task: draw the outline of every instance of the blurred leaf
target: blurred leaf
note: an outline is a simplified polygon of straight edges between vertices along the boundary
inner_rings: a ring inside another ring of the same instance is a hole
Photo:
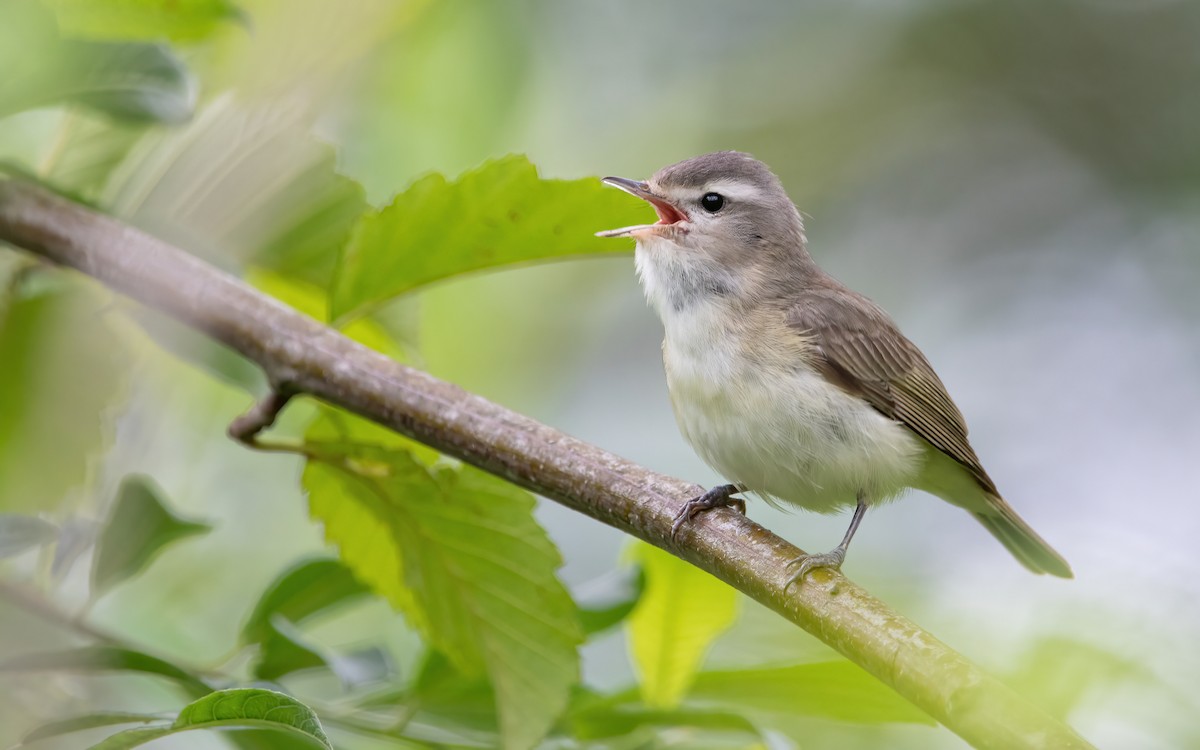
[[[679,704],[699,669],[712,642],[734,622],[737,609],[737,594],[735,590],[703,571],[651,545],[639,542],[631,549],[633,558],[642,566],[646,576],[646,589],[627,622],[631,652],[639,675],[642,695],[647,705],[657,708],[672,708]]]
[[[48,157],[48,168],[45,172],[45,180],[56,188],[71,191],[85,200],[96,201],[109,176],[144,132],[144,125],[118,122],[107,116],[74,109],[66,113],[57,138],[60,145],[56,153]]]
[[[378,647],[372,646],[347,653],[334,655],[329,661],[329,665],[347,690],[354,689],[364,685],[383,681],[393,674],[394,666],[387,651]]]
[[[40,90],[47,81],[51,81],[59,74],[57,68],[63,64],[58,55],[60,42],[53,14],[37,2],[8,2],[0,2],[0,69],[5,72],[0,78],[0,117],[35,106],[44,95]]]
[[[391,672],[391,666],[387,653],[376,647],[363,649],[347,654],[337,654],[312,642],[295,625],[277,614],[269,623],[269,631],[259,640],[260,646],[258,656],[250,669],[257,680],[275,681],[294,672],[323,668],[332,671],[347,690],[385,679]]]
[[[305,108],[290,100],[244,101],[226,93],[210,102],[183,128],[148,130],[112,173],[101,198],[113,212],[159,237],[232,271],[252,264],[323,286],[328,283],[339,251],[366,205],[359,185],[337,173],[334,149],[314,138],[309,131],[311,115]]]
[[[333,750],[316,715],[309,707],[285,694],[261,689],[238,688],[214,692],[186,706],[171,725],[126,730],[92,746],[89,750],[123,750],[136,747],[162,737],[196,729],[234,729],[265,728],[308,740],[312,746]]]
[[[27,550],[49,542],[55,539],[59,529],[55,525],[34,516],[0,513],[0,559],[17,555]]]
[[[812,716],[857,723],[901,722],[934,725],[933,720],[868,673],[848,661],[843,660],[790,666],[701,672],[688,694],[689,703],[696,702],[758,714],[772,713],[787,717]]]
[[[481,675],[467,675],[456,669],[441,652],[426,649],[411,682],[407,687],[388,687],[365,697],[358,702],[357,706],[395,728],[387,732],[388,736],[424,743],[430,742],[437,747],[502,747],[495,694],[487,678]]]
[[[249,33],[226,33],[215,36],[206,50],[203,69],[207,86],[214,91],[233,91],[242,100],[293,99],[313,113],[339,111],[347,106],[346,93],[366,67],[361,64],[383,40],[390,39],[398,27],[427,4],[429,0],[369,0],[354,2],[330,2],[326,0],[237,0],[247,10]]]
[[[278,271],[327,286],[333,276],[337,253],[348,240],[351,231],[367,208],[362,188],[359,184],[336,173],[335,158],[332,149],[326,149],[324,158],[311,163],[306,172],[297,174],[290,189],[281,192],[274,205],[267,208],[284,219],[262,243],[255,255],[255,262]]]
[[[154,346],[203,371],[216,380],[252,394],[263,394],[268,389],[267,380],[260,366],[229,347],[215,340],[205,332],[149,309],[139,306],[127,307],[127,318],[133,321]]]
[[[1154,673],[1138,662],[1093,645],[1063,637],[1046,637],[1033,642],[1008,681],[1024,695],[1036,699],[1037,704],[1053,716],[1065,718],[1089,691],[1108,686],[1118,682],[1157,682]]]
[[[59,580],[69,572],[77,560],[86,552],[94,546],[101,525],[92,519],[73,517],[63,522],[59,532],[51,568],[52,574]]]
[[[241,638],[242,643],[262,642],[276,632],[272,622],[274,617],[281,617],[292,623],[299,623],[316,613],[361,597],[370,593],[370,589],[354,577],[353,573],[337,559],[319,558],[301,561],[275,579],[263,593],[242,629]]]
[[[168,47],[153,44],[94,42],[60,38],[53,15],[38,2],[0,2],[0,68],[6,72],[0,79],[0,116],[24,110],[67,102],[76,102],[124,119],[181,122],[191,116],[194,94],[186,68]]]
[[[586,634],[590,636],[600,633],[618,624],[627,618],[633,611],[645,590],[646,578],[644,570],[640,567],[633,570],[623,569],[619,572],[620,577],[607,588],[601,595],[579,596],[578,600],[580,621]]]
[[[324,296],[338,252],[365,206],[359,185],[337,174],[333,149],[311,138],[307,112],[291,103],[271,101],[250,103],[225,95],[207,104],[196,119],[183,128],[146,131],[131,147],[110,143],[128,152],[110,173],[98,198],[114,212],[151,233],[236,273],[248,264],[258,264],[250,281],[317,319],[326,321]],[[160,315],[133,313],[136,321],[160,346],[222,380],[252,393],[262,393],[265,384],[260,367],[201,333]],[[346,333],[397,358],[402,354],[377,324],[366,322]]]
[[[577,256],[628,252],[628,245],[592,236],[596,231],[645,221],[648,208],[592,178],[568,181],[539,179],[536,169],[524,156],[510,156],[487,163],[451,182],[436,173],[418,180],[386,207],[362,217],[343,252],[332,294],[332,314],[336,320],[352,316],[417,287],[456,275],[518,263],[562,259]]]
[[[64,34],[109,39],[134,39],[151,40],[167,38],[177,41],[197,41],[210,35],[223,22],[240,18],[240,13],[234,4],[224,0],[46,0],[46,4],[54,10]]]
[[[63,41],[61,53],[72,68],[62,72],[56,89],[43,90],[41,104],[55,103],[62,99],[68,99],[125,120],[182,123],[191,117],[194,104],[194,94],[187,69],[168,47],[160,45],[132,43],[125,44]]]
[[[160,497],[161,491],[146,477],[131,475],[122,480],[112,512],[99,538],[92,573],[92,584],[94,592],[101,592],[139,572],[168,545],[181,539],[210,531],[210,525],[181,519],[168,508]]]
[[[275,616],[267,625],[269,631],[259,640],[260,646],[259,655],[252,668],[252,673],[256,679],[272,681],[293,672],[329,666],[329,660],[313,646],[307,643],[300,632],[289,622],[281,616]]]
[[[529,44],[529,31],[545,19],[544,12],[531,4],[476,2],[472,0],[441,0],[437,2],[410,2],[403,5],[412,18],[397,29],[376,54],[376,62],[363,71],[356,105],[348,114],[341,157],[349,172],[364,182],[373,201],[391,199],[400,184],[435,167],[457,174],[501,152],[511,143],[513,128],[521,128],[530,112],[527,88],[539,57],[536,45]]]
[[[0,662],[0,672],[63,670],[86,672],[129,671],[165,677],[180,683],[191,695],[198,696],[210,693],[211,689],[206,683],[177,666],[158,658],[135,650],[111,646],[89,646],[70,649],[19,655]]]
[[[448,656],[459,670],[473,675],[485,671],[493,683],[505,747],[529,748],[542,737],[565,706],[569,687],[578,679],[577,647],[582,639],[573,602],[555,575],[561,557],[532,516],[534,501],[527,493],[474,469],[429,469],[404,452],[332,442],[340,437],[335,423],[319,419],[308,435],[323,460],[308,462],[303,477],[313,516],[324,523],[326,538],[339,544],[343,560],[363,579],[399,608],[430,644]]]
[[[736,713],[707,709],[652,709],[641,706],[620,705],[585,711],[570,718],[571,733],[577,738],[587,740],[624,736],[636,730],[649,727],[676,729],[683,727],[700,730],[706,733],[725,732],[747,735],[761,740],[762,736],[752,721]]]
[[[0,405],[0,501],[0,508],[22,511],[55,511],[61,509],[70,491],[85,481],[89,461],[103,447],[111,427],[111,416],[124,392],[124,384],[132,359],[130,349],[112,327],[104,311],[109,301],[101,290],[53,271],[34,271],[28,279],[48,282],[40,289],[19,289],[6,310],[0,307]]]
[[[496,735],[499,731],[495,693],[487,680],[477,675],[467,675],[456,669],[445,655],[437,651],[428,651],[409,691],[398,698],[409,702],[414,712],[413,720],[454,727],[457,732],[472,732],[479,736]]]
[[[25,746],[37,741],[69,733],[107,726],[136,723],[160,722],[171,717],[158,714],[146,714],[115,712],[102,712],[48,723],[30,732],[23,737],[18,747]]]

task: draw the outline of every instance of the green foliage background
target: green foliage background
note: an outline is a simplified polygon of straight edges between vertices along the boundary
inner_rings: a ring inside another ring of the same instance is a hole
[[[0,0],[0,171],[37,180],[174,242],[367,345],[659,469],[715,483],[675,434],[657,368],[657,325],[640,301],[625,242],[595,239],[593,231],[645,221],[647,209],[595,180],[597,173],[644,177],[663,164],[716,148],[748,149],[775,167],[810,220],[814,252],[827,267],[892,310],[946,376],[1005,492],[1073,562],[1078,581],[1033,580],[957,513],[918,499],[871,512],[846,572],[1102,746],[1177,747],[1200,743],[1190,718],[1198,707],[1196,506],[1181,495],[1200,444],[1197,413],[1200,147],[1199,3],[946,3],[481,2],[418,0]],[[223,426],[264,389],[249,363],[81,278],[0,247],[0,746],[239,748],[639,748],[960,747],[960,741],[828,649],[694,568],[352,416],[305,401],[290,405],[272,436],[286,451],[254,454],[227,441]],[[808,548],[832,546],[844,520],[784,515],[752,502],[752,516]]]

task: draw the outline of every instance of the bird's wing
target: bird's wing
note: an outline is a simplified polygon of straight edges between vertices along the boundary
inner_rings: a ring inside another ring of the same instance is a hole
[[[816,347],[822,373],[839,386],[865,399],[880,413],[903,424],[935,447],[967,468],[985,490],[996,495],[996,489],[969,443],[965,420],[929,363],[919,349],[900,333],[886,313],[871,301],[844,288],[812,290],[788,311],[788,325],[808,337]]]

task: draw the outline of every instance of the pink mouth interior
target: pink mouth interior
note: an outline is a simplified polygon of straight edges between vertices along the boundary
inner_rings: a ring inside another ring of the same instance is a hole
[[[663,225],[671,225],[686,220],[686,216],[680,211],[670,204],[664,201],[653,198],[648,198],[659,218],[658,224]]]

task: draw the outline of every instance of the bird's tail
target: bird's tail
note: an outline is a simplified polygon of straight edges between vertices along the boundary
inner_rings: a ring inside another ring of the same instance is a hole
[[[1064,578],[1073,578],[1073,574],[1067,561],[1045,541],[1000,497],[989,494],[988,510],[984,512],[974,512],[975,517],[1026,567],[1036,573],[1045,573]]]

